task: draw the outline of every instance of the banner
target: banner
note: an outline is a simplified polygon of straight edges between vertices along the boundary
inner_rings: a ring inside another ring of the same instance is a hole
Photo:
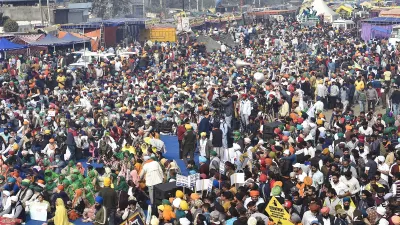
[[[188,177],[178,174],[177,173],[176,180],[176,186],[183,187],[188,187],[189,189],[190,185],[190,182],[188,178]]]
[[[207,190],[209,189],[210,182],[211,184],[212,186],[212,183],[210,181],[212,180],[208,179],[204,179],[200,180],[197,180],[196,183],[196,191],[200,191]]]
[[[191,175],[187,178],[189,178],[189,181],[190,187],[195,187],[196,185],[196,183],[199,179],[200,181],[200,173],[196,173],[196,174]]]
[[[215,178],[213,176],[209,181],[207,189],[207,193],[211,192],[212,191],[213,183]]]
[[[119,225],[145,225],[144,220],[140,215],[140,213],[136,213],[128,219]]]
[[[220,160],[219,167],[219,172],[220,174],[224,174],[225,172],[225,162],[221,161]]]
[[[275,197],[271,197],[271,199],[268,204],[265,210],[268,214],[270,219],[272,219],[275,223],[285,225],[293,225],[292,221],[291,223],[290,220],[290,216],[289,214],[284,208],[281,204]]]
[[[189,188],[197,186],[196,185],[196,181],[199,180],[200,180],[200,174],[198,173],[187,176],[185,176],[178,174],[177,173],[176,180],[176,186],[185,187]]]
[[[190,21],[188,17],[183,17],[181,16],[177,18],[177,31],[180,32],[189,32],[191,31],[190,22]]]
[[[230,178],[231,184],[244,184],[245,182],[245,178],[244,173],[236,173],[232,174]]]
[[[29,210],[30,216],[32,220],[43,221],[47,221],[47,209],[49,206],[48,204],[37,202],[32,202],[29,206]]]

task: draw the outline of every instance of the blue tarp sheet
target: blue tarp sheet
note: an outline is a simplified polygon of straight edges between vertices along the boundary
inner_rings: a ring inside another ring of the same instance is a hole
[[[27,46],[18,44],[11,42],[4,38],[1,38],[0,41],[0,51],[6,51],[22,49],[27,48]]]
[[[374,27],[373,26],[372,31],[377,31],[383,33],[390,34],[391,32],[391,30],[380,27]]]
[[[81,43],[90,41],[90,38],[80,38],[75,36],[70,33],[68,33],[62,38],[60,39],[62,40],[73,43]]]

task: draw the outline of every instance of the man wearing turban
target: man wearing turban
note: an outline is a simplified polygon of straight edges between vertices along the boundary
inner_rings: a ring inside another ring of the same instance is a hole
[[[19,201],[21,201],[25,206],[26,201],[27,201],[31,198],[33,194],[33,190],[29,188],[30,182],[28,179],[22,180],[20,190],[18,192],[16,196],[17,196]]]
[[[194,154],[196,142],[196,135],[192,129],[192,126],[188,124],[186,124],[185,127],[187,131],[185,132],[184,137],[182,141],[182,151],[183,151],[182,155],[183,159],[187,165],[187,158],[189,154],[189,157],[192,161],[194,158]]]
[[[330,210],[328,206],[327,208],[326,206],[321,209],[321,214],[317,216],[318,221],[321,225],[334,224],[335,218],[335,216],[329,214]],[[329,221],[330,223],[327,222]]]
[[[93,224],[96,225],[103,225],[107,223],[107,210],[105,206],[103,204],[103,198],[99,196],[98,195],[95,199],[95,207],[97,212],[96,213],[95,218]]]
[[[256,205],[258,205],[262,203],[264,203],[264,199],[260,198],[260,194],[258,190],[251,190],[249,195],[251,196],[247,198],[246,199],[244,203],[244,206],[247,210],[247,204],[251,201],[255,201],[256,203]]]

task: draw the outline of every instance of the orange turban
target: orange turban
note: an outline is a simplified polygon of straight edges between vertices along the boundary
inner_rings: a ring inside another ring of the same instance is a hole
[[[200,196],[196,193],[192,193],[190,196],[190,197],[192,200],[196,200],[200,198]]]
[[[265,161],[266,165],[268,165],[268,166],[272,165],[272,159],[270,158],[266,158]]]
[[[259,191],[255,190],[251,190],[253,191],[250,191],[250,197],[254,197],[259,196]]]
[[[312,185],[312,181],[313,182],[311,177],[307,176],[304,178],[304,184],[308,186]]]
[[[163,215],[163,219],[166,221],[170,221],[177,216],[174,215],[176,214],[174,213],[170,210],[165,210],[165,209],[164,207]]]
[[[290,153],[293,154],[295,153],[295,149],[291,146],[289,148]]]
[[[278,186],[282,187],[283,185],[282,181],[278,181],[274,182],[274,183],[273,187]]]
[[[38,180],[37,183],[41,184],[45,184],[44,180]]]

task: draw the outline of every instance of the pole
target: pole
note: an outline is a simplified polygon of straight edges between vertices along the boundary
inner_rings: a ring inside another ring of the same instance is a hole
[[[202,3],[201,8],[203,12],[204,9],[204,0],[202,0],[201,5]]]
[[[51,23],[50,12],[49,4],[49,0],[47,0],[47,4],[48,18],[48,25],[52,24]]]
[[[41,17],[41,25],[43,26],[44,25],[43,22],[43,14],[41,0],[39,0],[39,5]]]
[[[145,4],[144,0],[142,2],[143,5],[142,12],[143,13],[142,18],[145,18]]]
[[[84,52],[86,51],[86,44],[85,46],[86,42],[85,40],[83,44],[84,44]],[[85,38],[85,34],[84,31],[85,33],[85,28],[83,28],[83,35]],[[84,53],[84,54],[85,54],[86,53]]]
[[[182,11],[185,11],[185,6],[184,1],[186,0],[182,0]]]

